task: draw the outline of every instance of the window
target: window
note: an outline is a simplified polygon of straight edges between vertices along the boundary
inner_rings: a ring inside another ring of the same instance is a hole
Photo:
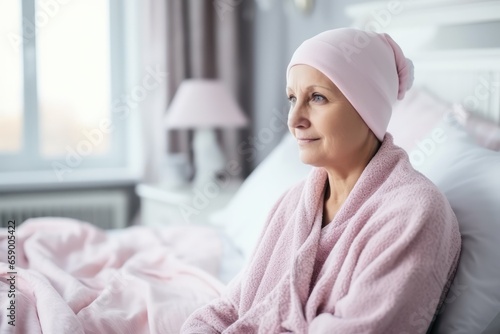
[[[22,67],[21,58],[15,44],[9,44],[12,37],[21,35],[21,26],[20,22],[21,14],[21,8],[20,3],[13,1],[2,1],[0,4],[0,34],[5,37],[0,40],[0,73],[2,73],[0,81],[0,153],[17,153],[21,150],[22,140],[23,105],[22,98]]]
[[[117,178],[130,178],[130,124],[133,118],[112,110],[122,98],[126,80],[126,51],[125,46],[126,32],[123,14],[126,1],[110,0],[10,0],[0,2],[0,76],[0,186],[31,183],[85,182],[101,179],[107,174]]]

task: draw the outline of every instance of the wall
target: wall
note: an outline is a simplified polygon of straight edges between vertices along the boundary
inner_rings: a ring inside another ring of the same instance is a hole
[[[269,10],[254,9],[253,66],[254,70],[253,85],[253,111],[254,119],[252,132],[254,136],[255,149],[246,161],[254,168],[274,148],[287,130],[286,125],[286,116],[288,109],[288,103],[285,92],[285,73],[288,62],[295,49],[306,39],[326,30],[350,25],[350,20],[344,13],[344,8],[349,5],[368,1],[366,0],[316,0],[312,11],[308,14],[299,13],[296,9],[291,7],[289,0],[274,0]]]

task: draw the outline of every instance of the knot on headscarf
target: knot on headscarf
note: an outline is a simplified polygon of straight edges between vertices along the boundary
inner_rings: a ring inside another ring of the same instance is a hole
[[[387,34],[382,34],[350,28],[342,28],[323,32],[303,42],[294,53],[287,68],[287,76],[292,67],[299,64],[309,65],[320,71],[330,79],[340,90],[353,106],[367,125],[379,140],[383,140],[392,112],[392,106],[397,99],[403,99],[407,90],[411,88],[414,78],[412,61],[405,57],[399,45]]]
[[[395,62],[399,79],[399,86],[397,99],[402,100],[405,95],[407,90],[411,89],[414,79],[414,69],[413,62],[409,59],[405,57],[401,49],[397,43],[387,34],[383,34],[383,35],[393,50],[394,54]]]

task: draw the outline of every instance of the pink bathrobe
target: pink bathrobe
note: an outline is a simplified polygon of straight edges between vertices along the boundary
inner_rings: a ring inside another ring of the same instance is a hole
[[[394,144],[391,134],[386,134],[380,149],[365,169],[347,199],[330,224],[322,229],[323,198],[327,174],[323,168],[315,168],[306,179],[285,193],[272,209],[258,246],[247,268],[231,282],[223,296],[192,314],[182,328],[181,333],[340,333],[425,333],[454,276],[460,252],[461,240],[455,215],[443,194],[425,177],[413,169],[405,152]]]

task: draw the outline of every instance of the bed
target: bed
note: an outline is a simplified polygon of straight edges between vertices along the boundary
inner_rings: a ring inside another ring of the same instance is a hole
[[[14,284],[16,299],[16,333],[178,333],[181,325],[190,313],[220,294],[229,280],[237,274],[250,257],[271,206],[285,190],[306,176],[311,168],[299,162],[296,142],[287,133],[278,145],[245,181],[227,207],[205,219],[211,224],[162,228],[135,226],[120,231],[106,232],[84,222],[60,218],[44,218],[27,221],[16,229],[16,265],[11,269],[7,261],[9,229],[0,230],[0,332],[13,332],[8,322],[10,299],[6,297]],[[500,40],[495,46],[487,45],[446,44],[453,31],[488,31],[500,25],[500,6],[498,1],[422,1],[408,3],[394,12],[386,3],[368,3],[348,7],[347,12],[357,27],[374,27],[392,34],[415,63],[416,80],[407,97],[395,106],[389,129],[398,145],[407,151],[414,167],[432,180],[448,198],[459,220],[463,243],[459,269],[441,310],[418,310],[409,322],[408,333],[500,333],[500,223]],[[422,317],[434,318],[431,329],[421,328]],[[421,28],[422,17],[427,22],[426,29]],[[383,21],[377,20],[385,13],[389,13]],[[445,44],[447,48],[434,47]]]

